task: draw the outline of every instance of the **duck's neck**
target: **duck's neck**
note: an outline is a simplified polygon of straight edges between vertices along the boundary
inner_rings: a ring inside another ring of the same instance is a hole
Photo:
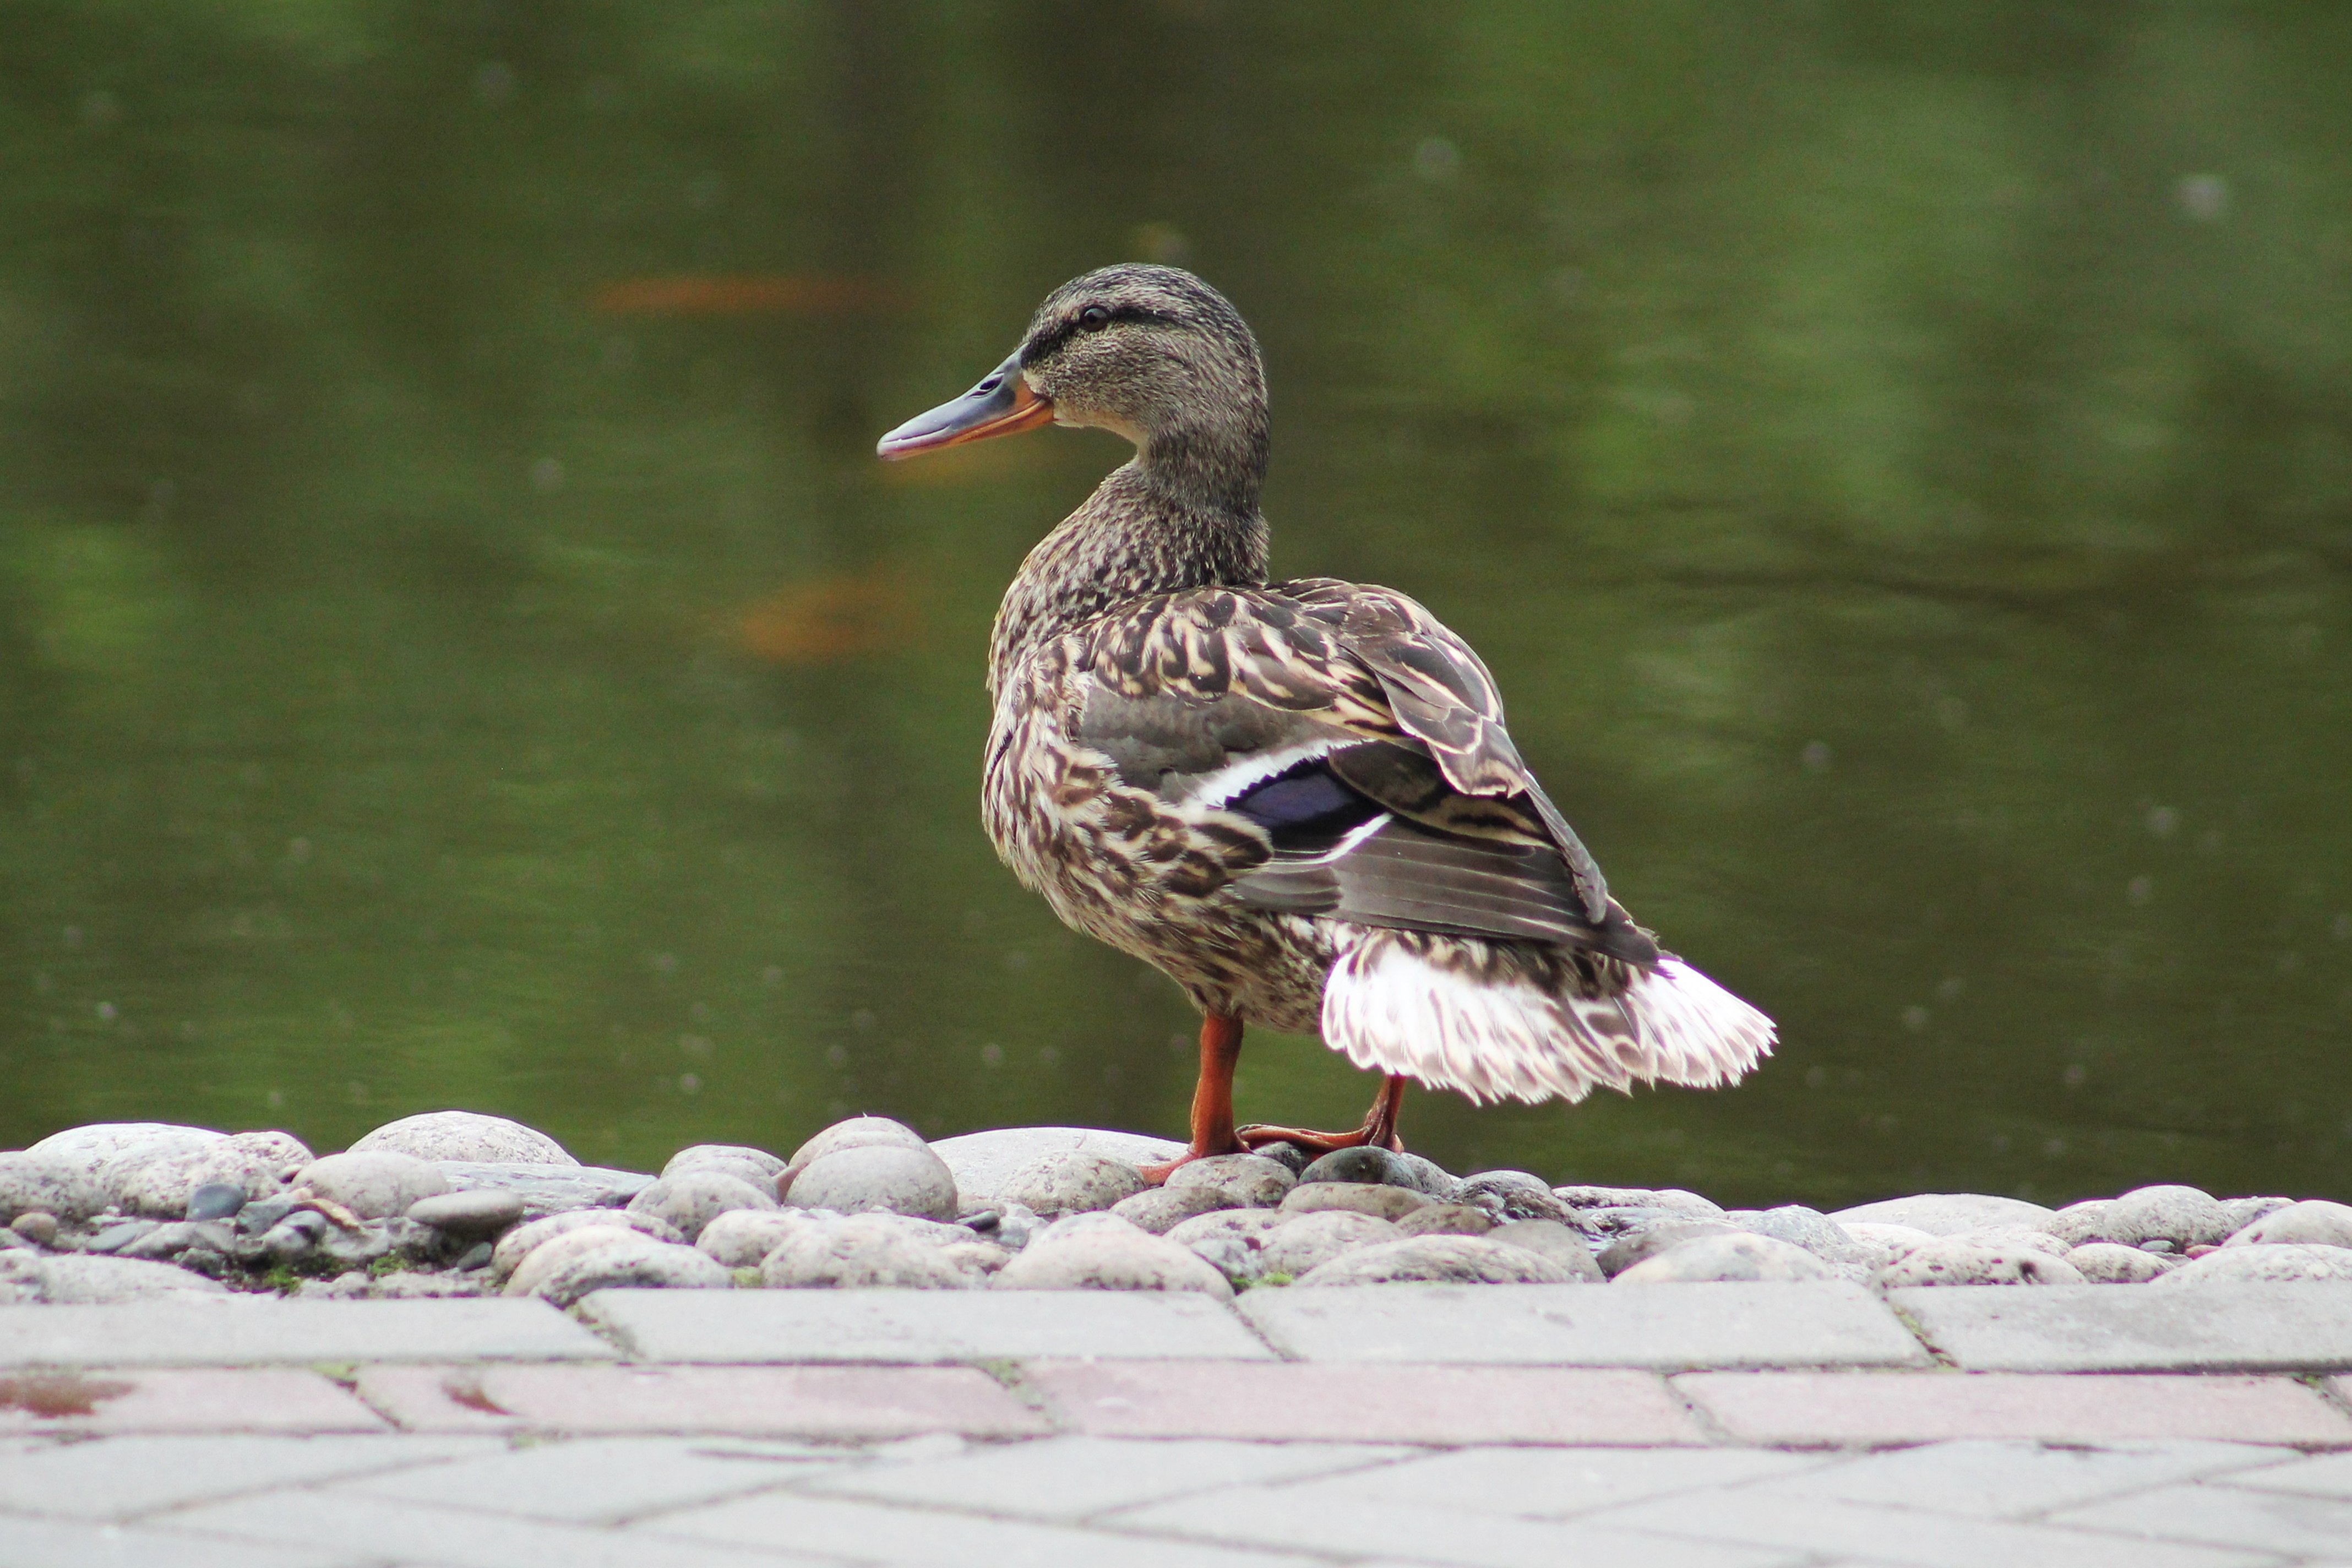
[[[1152,442],[1136,459],[1111,473],[1081,507],[1033,548],[1004,597],[992,636],[989,683],[992,697],[1035,648],[1126,602],[1208,585],[1256,585],[1265,582],[1268,530],[1255,505],[1264,462],[1262,429],[1247,456],[1187,443]]]

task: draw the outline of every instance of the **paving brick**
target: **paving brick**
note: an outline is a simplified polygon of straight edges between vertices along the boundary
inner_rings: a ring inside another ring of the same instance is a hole
[[[407,1432],[492,1435],[524,1430],[524,1419],[490,1404],[480,1390],[484,1366],[471,1364],[463,1366],[373,1366],[358,1368],[353,1384],[358,1396],[392,1423]]]
[[[851,1367],[548,1366],[509,1365],[480,1367],[471,1396],[485,1413],[515,1417],[518,1429],[588,1435],[711,1434],[760,1436],[898,1437],[936,1431],[992,1436],[1039,1436],[1049,1429],[1045,1420],[979,1370],[946,1367]]]
[[[482,1452],[488,1446],[479,1440],[415,1437],[383,1435],[310,1436],[131,1436],[94,1442],[20,1441],[0,1455],[0,1510],[101,1521],[120,1521],[154,1510],[254,1491],[458,1458]]]
[[[1026,1363],[1026,1383],[1070,1427],[1095,1435],[1413,1443],[1697,1444],[1707,1436],[1656,1375],[1630,1372],[1579,1369],[1438,1366],[1385,1367],[1373,1372],[1345,1365],[1100,1362]]]
[[[2156,1289],[2104,1286],[1934,1288],[1893,1290],[1890,1300],[1919,1327],[1928,1342],[1967,1369],[2011,1371],[2216,1372],[2319,1371],[2352,1367],[2352,1282],[2266,1283],[2247,1282]]]
[[[390,1562],[432,1564],[436,1568],[784,1568],[788,1564],[841,1564],[842,1557],[776,1547],[758,1552],[614,1531],[509,1518],[491,1513],[315,1491],[293,1491],[205,1506],[166,1517],[173,1528],[196,1534],[303,1545],[317,1550],[360,1553],[370,1565]]]
[[[1685,1374],[1674,1383],[1738,1440],[1787,1445],[1888,1445],[1965,1438],[2023,1438],[2066,1442],[2193,1438],[2294,1445],[2352,1443],[2352,1421],[2303,1384],[2284,1378],[2094,1374],[1759,1373]]]
[[[2053,1515],[2053,1522],[2074,1524],[2132,1538],[2133,1549],[2146,1551],[2149,1538],[2200,1542],[2289,1553],[2324,1555],[2337,1561],[2352,1559],[2352,1500],[2189,1484],[2161,1489]]]
[[[1922,1568],[2252,1568],[2271,1561],[2255,1553],[2035,1525],[2026,1525],[1751,1489],[1736,1489],[1642,1503],[1591,1516],[1590,1522],[1656,1532],[1659,1536],[1758,1543],[1811,1553],[1850,1555]]]
[[[1354,1444],[1248,1443],[1216,1440],[1133,1440],[1077,1436],[987,1447],[952,1458],[919,1462],[859,1464],[835,1468],[802,1485],[801,1491],[1074,1521],[1108,1510],[1161,1500],[1217,1487],[1377,1466],[1374,1474],[1389,1474],[1390,1462],[1416,1449]]]
[[[1371,1555],[1408,1562],[1469,1565],[1473,1568],[1759,1568],[1797,1562],[1799,1555],[1781,1549],[1729,1543],[1680,1542],[1573,1521],[1539,1521],[1462,1512],[1406,1500],[1331,1500],[1287,1487],[1239,1487],[1107,1516],[1103,1523],[1183,1535],[1204,1541],[1255,1543],[1355,1557]]]
[[[1750,1448],[1480,1447],[1457,1450],[1329,1477],[1285,1489],[1290,1496],[1384,1502],[1401,1501],[1464,1511],[1557,1519],[1651,1498],[1800,1475],[1839,1462],[1822,1456]]]
[[[233,1296],[112,1305],[0,1307],[0,1367],[292,1365],[412,1361],[613,1359],[616,1352],[596,1335],[541,1301],[472,1299],[373,1301],[306,1301]]]
[[[312,1373],[284,1369],[183,1369],[0,1373],[0,1432],[57,1434],[151,1432],[362,1432],[384,1430],[384,1424],[373,1412],[328,1379]]]
[[[2352,1453],[2334,1453],[2229,1474],[2220,1479],[2220,1484],[2262,1490],[2293,1492],[2352,1501]]]
[[[1277,1289],[1247,1292],[1237,1307],[1284,1355],[1313,1361],[1519,1363],[1663,1369],[1808,1366],[1927,1366],[1933,1363],[1908,1331],[1874,1295],[1844,1280],[1804,1283],[1694,1283],[1635,1287],[1394,1285],[1350,1289]]]
[[[2221,1475],[2296,1458],[2294,1449],[2204,1440],[2121,1443],[2099,1447],[2013,1440],[1960,1440],[1877,1454],[1815,1468],[1762,1489],[1790,1498],[1815,1497],[2011,1520],[2169,1483]]]
[[[1052,1357],[1272,1359],[1272,1352],[1223,1303],[1192,1292],[854,1290],[740,1291],[606,1290],[584,1301],[583,1311],[642,1359],[689,1363],[946,1363]]]
[[[446,1461],[343,1482],[331,1489],[334,1495],[357,1494],[397,1501],[473,1509],[583,1524],[606,1523],[765,1489],[841,1464],[842,1457],[803,1445],[710,1437],[580,1439],[472,1454]]]
[[[304,1545],[273,1546],[198,1538],[171,1531],[53,1520],[0,1517],[0,1563],[10,1568],[373,1568],[383,1561],[379,1552],[357,1548],[345,1552]]]
[[[992,1519],[975,1514],[895,1508],[850,1500],[772,1493],[665,1517],[622,1532],[626,1539],[646,1539],[657,1533],[758,1546],[786,1546],[910,1568],[1017,1568],[1099,1564],[1118,1568],[1318,1568],[1314,1560],[1248,1544],[1234,1550],[1045,1523]]]

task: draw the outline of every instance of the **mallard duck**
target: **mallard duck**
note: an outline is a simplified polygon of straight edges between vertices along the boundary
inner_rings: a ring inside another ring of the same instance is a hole
[[[1256,340],[1229,300],[1189,271],[1122,264],[1080,276],[1045,299],[1016,351],[969,392],[893,429],[877,446],[892,460],[1052,424],[1110,429],[1137,451],[1028,554],[1004,597],[989,648],[988,689],[995,707],[982,776],[984,825],[1002,858],[1072,927],[1157,966],[1181,985],[1204,1016],[1187,1153],[1169,1165],[1288,1140],[1318,1152],[1366,1144],[1401,1151],[1397,1119],[1406,1079],[1483,1100],[1566,1099],[1647,1080],[1707,1088],[1737,1079],[1772,1048],[1772,1021],[1659,946],[1610,894],[1601,870],[1512,743],[1494,679],[1469,646],[1402,593],[1326,578],[1267,582],[1268,527],[1258,508],[1268,452],[1265,384]],[[1231,1079],[1248,1023],[1319,1037],[1384,1081],[1361,1127],[1339,1132],[1234,1123]]]

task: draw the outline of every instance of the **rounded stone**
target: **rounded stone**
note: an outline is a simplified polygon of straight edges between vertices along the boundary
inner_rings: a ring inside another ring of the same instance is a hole
[[[85,1220],[103,1211],[110,1201],[102,1187],[78,1160],[28,1152],[0,1153],[0,1223],[11,1222],[27,1212],[46,1213],[64,1220]]]
[[[2074,1248],[2063,1239],[2045,1231],[2017,1226],[1992,1226],[1979,1228],[1937,1239],[1955,1244],[1996,1251],[2020,1249],[2032,1250],[2051,1258],[2067,1258]]]
[[[952,1220],[958,1212],[958,1195],[952,1172],[928,1146],[874,1144],[834,1149],[798,1167],[783,1190],[785,1202],[794,1207],[851,1213],[879,1210],[940,1220]]]
[[[1685,1216],[1720,1218],[1726,1211],[1718,1204],[1684,1189],[1648,1189],[1592,1186],[1562,1186],[1552,1189],[1556,1197],[1571,1209],[1656,1209]]]
[[[991,1282],[991,1278],[1009,1263],[1014,1254],[1005,1248],[988,1242],[976,1240],[951,1244],[940,1248],[941,1255],[969,1274],[976,1275],[978,1283],[983,1286]]]
[[[2150,1283],[2152,1288],[2168,1288],[2214,1282],[2286,1282],[2352,1281],[2352,1248],[2321,1245],[2283,1243],[2218,1248],[2175,1268]]]
[[[157,1217],[178,1217],[185,1213],[193,1193],[201,1186],[236,1186],[248,1201],[270,1197],[282,1190],[290,1173],[310,1163],[310,1152],[288,1133],[267,1131],[233,1134],[200,1143],[173,1142],[134,1146],[110,1162],[101,1176],[124,1211]]]
[[[1180,1188],[1172,1185],[1150,1189],[1119,1201],[1108,1212],[1150,1233],[1161,1236],[1189,1218],[1237,1207],[1223,1191],[1203,1186]]]
[[[1707,1237],[1751,1234],[1724,1220],[1666,1217],[1638,1229],[1625,1232],[1597,1254],[1597,1265],[1611,1278],[1685,1243]]]
[[[831,1125],[803,1142],[781,1172],[776,1173],[772,1184],[780,1197],[785,1196],[803,1168],[827,1155],[853,1149],[877,1147],[914,1149],[929,1148],[927,1142],[912,1128],[887,1117],[861,1116]]]
[[[402,1152],[378,1151],[331,1154],[312,1163],[299,1173],[296,1183],[315,1195],[338,1204],[362,1218],[386,1218],[404,1215],[417,1201],[449,1191],[447,1180],[432,1164]]]
[[[1259,1145],[1254,1152],[1260,1157],[1269,1159],[1279,1164],[1296,1179],[1318,1156],[1317,1152],[1293,1142],[1277,1141]]]
[[[1333,1209],[1303,1214],[1279,1227],[1264,1247],[1265,1274],[1302,1278],[1327,1262],[1357,1249],[1401,1239],[1399,1226],[1388,1220],[1353,1210]]]
[[[1496,1230],[1501,1222],[1486,1209],[1463,1204],[1433,1203],[1406,1215],[1395,1223],[1404,1236],[1440,1235],[1478,1236]]]
[[[1431,1198],[1412,1189],[1391,1184],[1330,1182],[1303,1183],[1284,1198],[1279,1209],[1286,1214],[1300,1215],[1334,1210],[1347,1210],[1393,1221],[1429,1205]]]
[[[60,1305],[95,1305],[196,1294],[219,1295],[226,1289],[218,1281],[169,1264],[101,1256],[42,1255],[26,1251],[0,1252],[0,1300]]]
[[[2100,1242],[2075,1247],[2064,1258],[2090,1283],[2147,1283],[2181,1266],[2179,1258],[2161,1256],[2118,1244]]]
[[[2273,1213],[2292,1205],[2293,1200],[2281,1196],[2248,1196],[2219,1200],[2230,1222],[2232,1235]]]
[[[825,1220],[806,1211],[787,1208],[774,1211],[733,1210],[721,1213],[709,1222],[693,1245],[726,1268],[754,1268],[787,1238],[810,1226],[824,1225]]]
[[[2113,1200],[2089,1198],[2058,1209],[2041,1227],[2071,1247],[2109,1240],[2105,1223]]]
[[[192,1174],[197,1158],[210,1146],[226,1142],[226,1135],[196,1129],[174,1128],[127,1146],[102,1163],[94,1176],[110,1202],[125,1213],[175,1219],[184,1213],[188,1193],[198,1184]]]
[[[36,1209],[18,1213],[10,1223],[10,1227],[16,1236],[37,1246],[46,1247],[54,1244],[59,1229],[59,1222],[55,1215]]]
[[[1917,1247],[1935,1241],[1938,1238],[1927,1232],[1904,1226],[1864,1222],[1842,1226],[1855,1244],[1858,1262],[1873,1273]]]
[[[1314,1161],[1298,1177],[1299,1185],[1322,1183],[1375,1184],[1396,1186],[1450,1201],[1460,1184],[1454,1179],[1427,1160],[1375,1147],[1360,1146],[1333,1151]]]
[[[548,1135],[506,1118],[455,1110],[415,1114],[379,1127],[352,1144],[347,1152],[392,1152],[427,1161],[576,1166],[581,1163]]]
[[[1527,1219],[1509,1223],[1486,1235],[1488,1240],[1536,1253],[1562,1268],[1570,1282],[1602,1283],[1606,1279],[1580,1231],[1560,1222],[1542,1219]]]
[[[1799,1281],[1838,1278],[1836,1270],[1821,1258],[1795,1244],[1756,1233],[1736,1232],[1731,1234],[1702,1236],[1668,1248],[1613,1274],[1613,1283],[1629,1285],[1700,1281]]]
[[[2252,1245],[2315,1245],[2352,1248],[2352,1205],[2326,1200],[2307,1200],[2285,1205],[2253,1221],[2227,1238],[2225,1245],[2231,1247]]]
[[[1068,1230],[1043,1234],[992,1278],[995,1288],[1013,1289],[1085,1289],[1195,1291],[1225,1300],[1233,1289],[1224,1274],[1187,1247],[1105,1215],[1087,1215],[1091,1224]]]
[[[232,1217],[249,1202],[248,1194],[241,1186],[224,1183],[210,1183],[196,1187],[189,1194],[184,1216],[188,1221],[205,1221]]]
[[[159,1122],[94,1123],[58,1131],[33,1144],[24,1152],[73,1168],[92,1178],[115,1156],[139,1145],[164,1141],[188,1142],[207,1141],[226,1136],[214,1130]]]
[[[523,1219],[527,1205],[521,1194],[499,1189],[484,1188],[441,1194],[419,1200],[406,1211],[406,1218],[457,1238],[490,1238]]]
[[[505,1234],[495,1246],[490,1265],[491,1277],[500,1281],[509,1277],[533,1250],[556,1237],[583,1229],[612,1228],[633,1230],[664,1242],[677,1243],[683,1239],[674,1226],[660,1217],[608,1208],[589,1208],[560,1212],[523,1225]]]
[[[1256,1209],[1233,1209],[1214,1211],[1182,1221],[1166,1233],[1168,1239],[1190,1247],[1212,1237],[1238,1237],[1255,1245],[1266,1240],[1270,1233],[1287,1223],[1292,1216],[1273,1210]]]
[[[2136,1247],[2150,1240],[2165,1239],[2180,1248],[2222,1243],[2231,1232],[2230,1215],[2218,1201],[2203,1191],[2187,1185],[2168,1184],[2140,1187],[2112,1201],[2105,1212],[2097,1238]]]
[[[1353,1287],[1414,1282],[1468,1284],[1541,1284],[1568,1282],[1571,1276],[1559,1264],[1541,1255],[1486,1237],[1448,1235],[1427,1235],[1382,1243],[1350,1252],[1323,1264],[1297,1280],[1297,1288]]]
[[[653,1238],[625,1225],[581,1226],[543,1239],[520,1258],[503,1281],[502,1294],[519,1297],[535,1294],[541,1283],[571,1260],[607,1247],[655,1242]],[[493,1277],[497,1274],[494,1248]]]
[[[719,1168],[736,1174],[735,1166],[749,1166],[761,1172],[771,1184],[787,1167],[788,1162],[767,1151],[750,1146],[719,1144],[697,1144],[677,1151],[664,1166],[658,1174],[668,1176],[700,1168]]]
[[[759,1266],[763,1284],[773,1289],[957,1289],[976,1288],[987,1282],[987,1272],[950,1254],[971,1242],[952,1248],[931,1244],[890,1223],[887,1215],[864,1215],[829,1221],[815,1221],[798,1227],[764,1256]]]
[[[1019,1203],[1047,1218],[1108,1209],[1120,1201],[1146,1189],[1149,1184],[1137,1166],[1125,1161],[1078,1150],[1047,1154],[1008,1174],[997,1194],[1003,1202]]]
[[[1860,1223],[1889,1223],[1909,1226],[1939,1237],[1994,1225],[2021,1225],[2041,1229],[2053,1212],[2040,1205],[1998,1195],[1969,1194],[1927,1194],[1871,1203],[1832,1213],[1825,1217],[1843,1226]]]
[[[1848,1231],[1818,1211],[1801,1205],[1785,1205],[1764,1210],[1727,1211],[1726,1220],[1747,1230],[1795,1245],[1832,1264],[1859,1260],[1861,1254]]]
[[[1209,1236],[1186,1245],[1197,1256],[1224,1275],[1229,1282],[1237,1287],[1260,1281],[1265,1273],[1264,1250],[1254,1239],[1233,1234]]]
[[[1878,1272],[1877,1282],[1885,1289],[1938,1286],[2084,1284],[2086,1278],[2068,1261],[2034,1248],[1972,1247],[1951,1237],[1940,1237],[1935,1242],[1916,1248]]]
[[[1083,1128],[1037,1127],[985,1131],[940,1140],[930,1146],[950,1166],[964,1203],[972,1209],[1003,1206],[1005,1184],[1015,1173],[1050,1154],[1074,1152],[1098,1154],[1138,1167],[1169,1162],[1186,1152],[1183,1145],[1135,1133]]]
[[[1168,1176],[1165,1185],[1168,1190],[1208,1190],[1224,1199],[1215,1207],[1276,1207],[1296,1185],[1297,1178],[1287,1167],[1276,1161],[1250,1152],[1207,1157],[1181,1166]]]
[[[1545,1181],[1529,1173],[1511,1169],[1477,1173],[1460,1183],[1459,1201],[1490,1209],[1507,1221],[1537,1219],[1565,1223],[1571,1212]]]
[[[734,1282],[731,1273],[691,1247],[660,1243],[628,1232],[615,1244],[591,1249],[570,1258],[538,1280],[528,1294],[566,1309],[592,1292],[606,1289],[730,1289]]]
[[[626,1212],[656,1216],[671,1225],[685,1241],[691,1244],[717,1215],[733,1210],[773,1211],[779,1205],[764,1192],[738,1178],[711,1171],[690,1171],[677,1177],[657,1180],[632,1198]]]

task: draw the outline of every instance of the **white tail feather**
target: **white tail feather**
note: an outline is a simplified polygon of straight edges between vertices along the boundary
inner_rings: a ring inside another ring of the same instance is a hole
[[[1322,1037],[1360,1067],[1409,1076],[1431,1087],[1456,1090],[1474,1100],[1580,1100],[1598,1086],[1627,1090],[1636,1081],[1663,1081],[1703,1089],[1736,1080],[1772,1050],[1776,1031],[1769,1018],[1677,959],[1664,958],[1614,998],[1551,994],[1532,975],[1479,975],[1453,969],[1391,942],[1376,941],[1349,946],[1331,970],[1321,1007]]]

